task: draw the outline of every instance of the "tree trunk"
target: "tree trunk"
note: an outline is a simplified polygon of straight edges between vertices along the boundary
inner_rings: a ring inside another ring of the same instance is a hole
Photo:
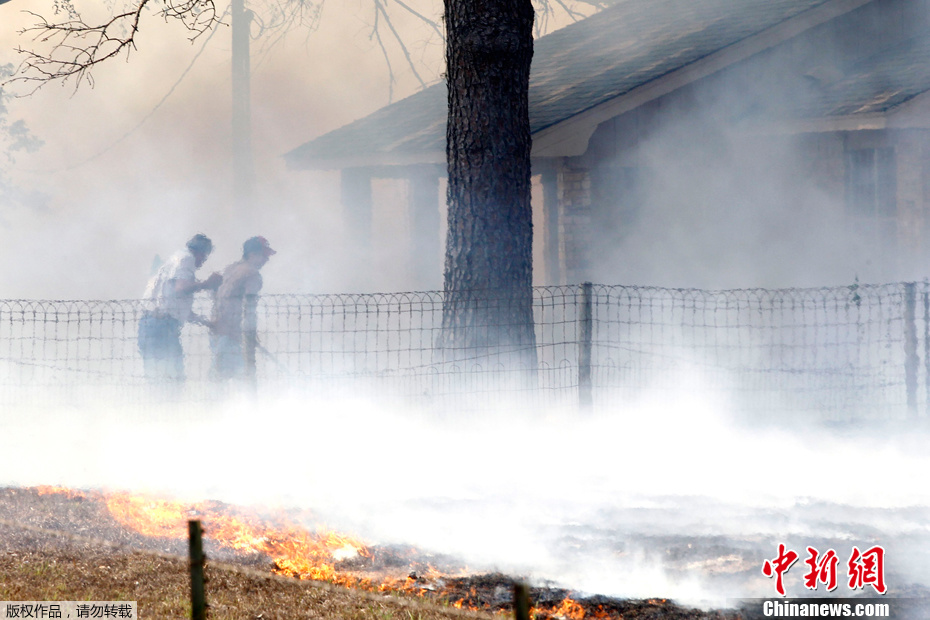
[[[531,141],[528,110],[529,75],[533,50],[532,29],[534,15],[531,0],[445,0],[446,47],[448,98],[447,151],[448,177],[448,229],[444,281],[443,346],[456,359],[479,359],[508,364],[515,361],[535,368],[536,358],[532,302],[532,211],[530,199],[530,159]]]

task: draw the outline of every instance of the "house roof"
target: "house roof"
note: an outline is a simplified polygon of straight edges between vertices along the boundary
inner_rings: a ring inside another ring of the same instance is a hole
[[[696,65],[793,20],[802,19],[806,14],[832,7],[841,13],[865,4],[865,0],[643,0],[620,0],[617,4],[590,17],[536,40],[529,92],[531,130],[535,139],[543,132]],[[439,83],[300,146],[284,156],[290,166],[300,168],[332,168],[383,163],[408,163],[444,160],[446,113],[446,84]],[[853,76],[826,89],[819,113],[846,113],[867,106],[880,109],[924,86],[923,79],[912,80],[911,87],[884,98],[875,95],[881,85]],[[876,64],[894,65],[918,52],[903,49],[872,61]],[[926,73],[926,61],[919,68],[901,63],[900,81],[907,82],[911,72]],[[786,31],[786,36],[798,31]]]
[[[838,79],[821,84],[817,96],[811,98],[807,104],[796,108],[793,113],[798,117],[815,118],[867,115],[887,112],[923,93],[930,90],[930,36],[917,36],[900,42],[892,47],[857,62],[854,67],[847,69]]]

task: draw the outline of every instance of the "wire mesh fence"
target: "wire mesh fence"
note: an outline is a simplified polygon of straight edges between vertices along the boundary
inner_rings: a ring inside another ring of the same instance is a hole
[[[649,389],[674,387],[668,379],[689,374],[706,390],[720,392],[737,410],[756,413],[787,412],[839,419],[903,417],[926,413],[928,379],[928,292],[926,283],[897,284],[808,289],[709,291],[619,287],[594,287],[595,327],[593,385],[598,396],[627,399]]]
[[[532,291],[536,341],[532,360],[463,349],[451,351],[442,329],[443,294],[439,292],[338,295],[266,295],[258,301],[259,347],[256,362],[257,390],[269,393],[300,389],[326,396],[371,394],[408,403],[453,410],[492,407],[506,400],[527,408],[555,406],[610,407],[652,394],[694,389],[724,399],[737,410],[760,415],[791,413],[828,418],[900,418],[927,413],[930,366],[930,292],[925,282],[810,289],[757,289],[722,291],[596,285],[537,287]],[[188,323],[182,333],[186,382],[166,389],[146,381],[137,341],[138,324],[144,309],[141,301],[50,301],[0,300],[0,400],[9,405],[30,402],[73,402],[99,390],[134,401],[171,396],[182,401],[213,400],[224,393],[225,386],[212,379],[208,328]],[[209,315],[209,298],[195,299],[195,311]]]

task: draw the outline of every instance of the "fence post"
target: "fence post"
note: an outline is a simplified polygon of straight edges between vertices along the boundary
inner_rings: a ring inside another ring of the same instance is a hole
[[[513,587],[513,603],[515,620],[530,620],[530,613],[529,590],[526,584],[517,582]]]
[[[591,368],[593,331],[592,306],[593,288],[592,283],[586,282],[581,285],[581,304],[579,309],[578,324],[579,341],[578,346],[578,378],[579,404],[582,410],[587,411],[591,409],[593,401],[592,396],[592,383]]]
[[[914,282],[904,284],[905,298],[904,318],[905,374],[908,412],[911,417],[917,416],[917,381],[919,361],[917,350],[916,298],[916,286]]]
[[[206,608],[204,582],[204,570],[205,558],[202,545],[202,528],[199,520],[189,520],[189,544],[191,588],[191,620],[206,620]]]
[[[923,322],[924,328],[923,333],[924,377],[924,416],[930,415],[930,294],[927,290],[927,281],[925,280],[923,284],[923,291],[922,295],[923,307]]]
[[[254,389],[257,385],[256,358],[256,352],[258,343],[257,336],[257,314],[258,296],[253,294],[248,294],[244,299],[242,324],[244,335],[244,348],[243,352],[244,360],[244,377],[248,385]]]

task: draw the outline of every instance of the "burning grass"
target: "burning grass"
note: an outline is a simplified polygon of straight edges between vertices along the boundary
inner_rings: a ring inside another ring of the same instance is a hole
[[[124,548],[35,530],[28,530],[0,523],[0,600],[137,600],[142,618],[190,618],[188,565],[186,559],[145,551],[128,551]],[[449,620],[482,617],[477,614],[464,614],[456,610],[411,603],[396,597],[375,597],[351,590],[313,582],[289,579],[225,564],[209,563],[207,572],[210,616],[213,620],[253,619],[376,620]]]
[[[446,559],[425,555],[416,550],[370,546],[360,540],[319,527],[305,528],[313,515],[301,514],[299,520],[279,516],[269,517],[216,502],[186,503],[120,493],[105,494],[47,487],[0,490],[0,600],[138,600],[142,617],[189,617],[186,522],[195,517],[204,523],[207,557],[207,589],[212,618],[342,618],[352,620],[432,620],[512,613],[513,578],[502,574],[474,575]],[[658,618],[694,619],[735,617],[731,614],[683,609],[666,600],[620,600],[601,597],[581,598],[562,588],[531,587],[532,612],[537,618],[560,620]]]

